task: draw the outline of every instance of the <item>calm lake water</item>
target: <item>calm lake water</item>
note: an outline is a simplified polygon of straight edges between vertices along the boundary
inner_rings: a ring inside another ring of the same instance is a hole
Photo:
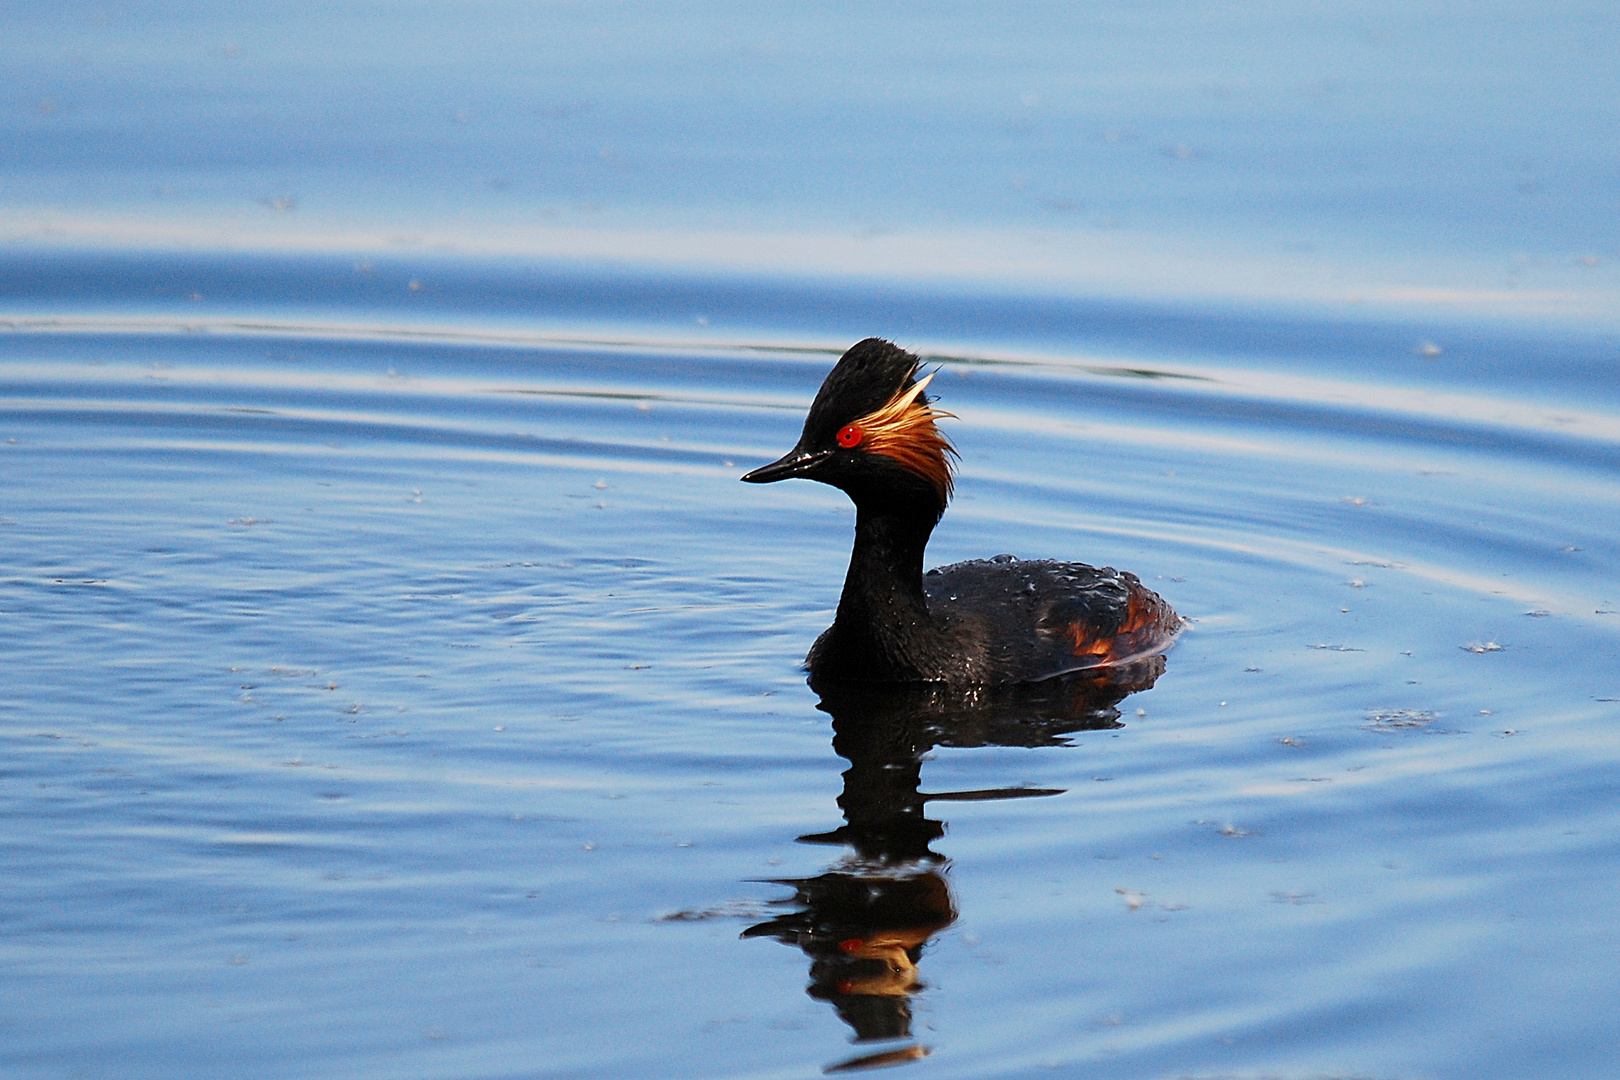
[[[0,247],[401,252],[586,258],[747,273],[848,275],[1073,296],[1310,304],[1361,317],[1369,306],[1421,319],[1438,307],[1477,316],[1547,317],[1616,329],[1620,316],[1620,86],[1615,61],[1620,9],[1606,0],[1375,0],[1238,6],[1213,0],[983,4],[942,0],[922,11],[901,5],[688,3],[459,0],[455,3],[61,1],[0,9]]]
[[[918,1077],[1480,1080],[1611,1076],[1620,1030],[1620,151],[1619,6],[1593,0],[1234,5],[1205,0],[904,6],[603,3],[62,3],[0,6],[0,1000],[0,1075],[33,1078],[789,1078],[886,1065]],[[787,449],[834,358],[874,334],[927,356],[963,469],[929,564],[1012,553],[1130,569],[1193,621],[1163,663],[1117,684],[968,697],[813,693],[797,664],[834,614],[854,513],[832,488],[736,482]]]
[[[916,1076],[1595,1077],[1612,1069],[1620,812],[1620,385],[1612,342],[1590,335],[1327,322],[1235,312],[445,261],[14,256],[0,266],[0,816],[0,1061],[9,1076],[799,1077],[848,1066],[907,1063]],[[796,665],[833,612],[853,528],[843,495],[809,483],[747,488],[736,478],[790,446],[820,380],[844,346],[876,332],[929,356],[964,467],[929,563],[1008,552],[1128,567],[1194,621],[1149,689],[970,702],[867,696],[821,702]]]

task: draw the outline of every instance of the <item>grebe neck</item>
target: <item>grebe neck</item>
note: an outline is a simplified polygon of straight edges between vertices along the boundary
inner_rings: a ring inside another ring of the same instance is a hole
[[[858,505],[854,546],[834,625],[844,647],[871,648],[891,663],[904,659],[920,634],[926,636],[932,627],[922,583],[924,552],[938,516],[878,510]]]

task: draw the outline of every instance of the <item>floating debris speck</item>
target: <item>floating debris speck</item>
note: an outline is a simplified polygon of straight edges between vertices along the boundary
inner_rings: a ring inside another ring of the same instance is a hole
[[[1424,727],[1439,719],[1440,713],[1427,710],[1394,709],[1369,711],[1367,717],[1371,728],[1377,730],[1411,729]]]

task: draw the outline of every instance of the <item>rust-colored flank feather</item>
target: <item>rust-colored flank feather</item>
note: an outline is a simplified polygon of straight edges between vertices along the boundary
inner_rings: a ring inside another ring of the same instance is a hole
[[[955,418],[954,414],[933,407],[923,393],[935,374],[930,375],[899,391],[882,407],[856,420],[854,424],[862,433],[862,447],[868,451],[885,455],[917,475],[931,482],[938,490],[942,505],[949,502],[954,486],[954,462],[958,455],[946,436],[935,425],[940,418]]]
[[[1157,593],[1141,587],[1135,576],[1127,576],[1134,586],[1130,591],[1126,616],[1122,623],[1110,632],[1105,627],[1080,621],[1067,626],[1067,635],[1072,642],[1072,653],[1078,657],[1093,656],[1098,658],[1098,666],[1114,666],[1126,664],[1165,650],[1183,628],[1183,621]]]

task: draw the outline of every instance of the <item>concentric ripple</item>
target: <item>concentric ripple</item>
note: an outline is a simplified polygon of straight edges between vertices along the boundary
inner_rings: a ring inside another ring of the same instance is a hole
[[[1132,318],[992,340],[942,329],[949,299],[897,299],[885,332],[929,356],[964,466],[929,564],[1008,553],[1128,568],[1194,620],[1162,670],[1130,686],[1035,700],[821,701],[795,666],[836,603],[852,529],[846,500],[814,484],[745,488],[736,477],[792,445],[807,402],[850,333],[850,312],[807,287],[795,306],[773,293],[780,323],[693,334],[648,320],[584,327],[550,316],[453,319],[389,309],[305,310],[279,298],[191,315],[153,306],[16,300],[0,333],[0,807],[9,840],[0,859],[0,1059],[10,1076],[692,1076],[784,1076],[909,1062],[922,1075],[1580,1076],[1605,1070],[1615,1035],[1612,892],[1620,785],[1620,394],[1602,344],[1492,339],[1424,358],[1407,328],[1357,328],[1348,347],[1308,322],[1233,320],[1211,330],[1218,349],[1118,344]]]

